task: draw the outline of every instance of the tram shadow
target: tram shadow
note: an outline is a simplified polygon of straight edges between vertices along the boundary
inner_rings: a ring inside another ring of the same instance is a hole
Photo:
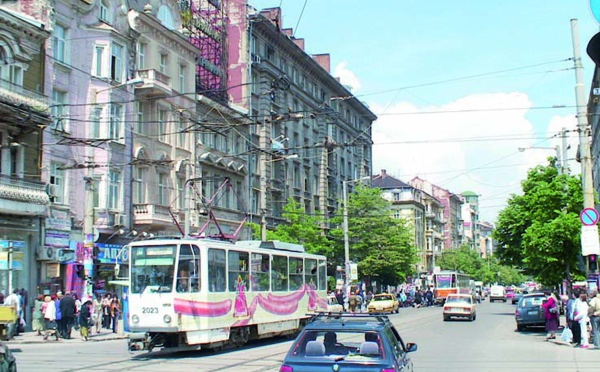
[[[226,346],[218,350],[209,349],[209,348],[204,349],[184,350],[186,349],[170,350],[168,349],[149,352],[142,351],[132,352],[132,359],[139,361],[161,359],[177,359],[184,358],[207,357],[218,355],[225,355],[232,352],[247,350],[251,350],[255,348],[272,346],[280,344],[290,343],[294,340],[284,336],[277,336],[264,339],[250,341],[242,347]],[[288,348],[286,348],[285,353],[287,353]]]

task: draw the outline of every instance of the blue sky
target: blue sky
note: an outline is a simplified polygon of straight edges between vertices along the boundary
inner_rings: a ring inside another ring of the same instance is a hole
[[[575,79],[570,19],[578,19],[579,42],[582,56],[586,99],[589,92],[594,67],[586,52],[587,43],[600,29],[590,10],[590,0],[512,0],[497,2],[474,0],[379,0],[375,1],[341,0],[250,0],[251,5],[258,9],[282,6],[284,28],[293,28],[296,37],[304,39],[308,54],[331,53],[332,72],[379,116],[373,127],[373,150],[374,174],[385,168],[389,174],[406,181],[417,175],[456,193],[469,190],[480,194],[481,219],[494,222],[510,193],[520,193],[520,181],[526,177],[527,169],[556,154],[554,147],[562,142],[556,137],[562,127],[566,128],[571,149],[567,151],[568,165],[573,173],[580,173],[580,165],[573,160],[578,139],[576,131]],[[519,147],[546,147],[521,152]]]

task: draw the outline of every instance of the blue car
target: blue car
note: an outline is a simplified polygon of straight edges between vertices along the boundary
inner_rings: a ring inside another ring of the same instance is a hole
[[[413,343],[405,343],[386,315],[348,314],[324,314],[314,317],[299,335],[288,352],[281,367],[279,372],[297,372],[342,371],[387,372],[412,371],[414,366],[408,354],[417,350],[417,345]]]

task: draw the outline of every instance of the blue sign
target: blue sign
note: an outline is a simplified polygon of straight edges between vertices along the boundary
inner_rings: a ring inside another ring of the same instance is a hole
[[[592,226],[597,224],[600,218],[600,214],[593,208],[586,208],[581,212],[580,217],[580,219],[583,225],[586,226]]]
[[[127,249],[123,249],[122,245],[111,244],[107,244],[99,243],[101,244],[96,244],[98,251],[97,257],[100,262],[106,264],[106,263],[111,264],[121,263],[128,262],[128,253]]]
[[[592,14],[597,21],[598,22],[600,23],[600,0],[590,0],[590,7]]]
[[[14,241],[4,240],[0,240],[0,248],[4,248],[8,249],[11,243],[12,243],[12,248],[15,249],[23,249],[26,247],[26,243],[23,241]]]

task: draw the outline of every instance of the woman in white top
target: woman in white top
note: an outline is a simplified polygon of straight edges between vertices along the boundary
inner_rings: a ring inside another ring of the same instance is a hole
[[[58,340],[58,333],[56,330],[56,308],[54,300],[49,296],[45,296],[45,307],[43,307],[44,321],[44,326],[45,330],[44,335],[44,340],[47,340],[50,335],[55,335],[57,342]]]
[[[580,293],[580,301],[576,305],[574,312],[574,320],[579,322],[581,333],[581,348],[589,348],[588,323],[590,320],[588,316],[588,310],[589,306],[587,302],[587,295],[584,293]]]

